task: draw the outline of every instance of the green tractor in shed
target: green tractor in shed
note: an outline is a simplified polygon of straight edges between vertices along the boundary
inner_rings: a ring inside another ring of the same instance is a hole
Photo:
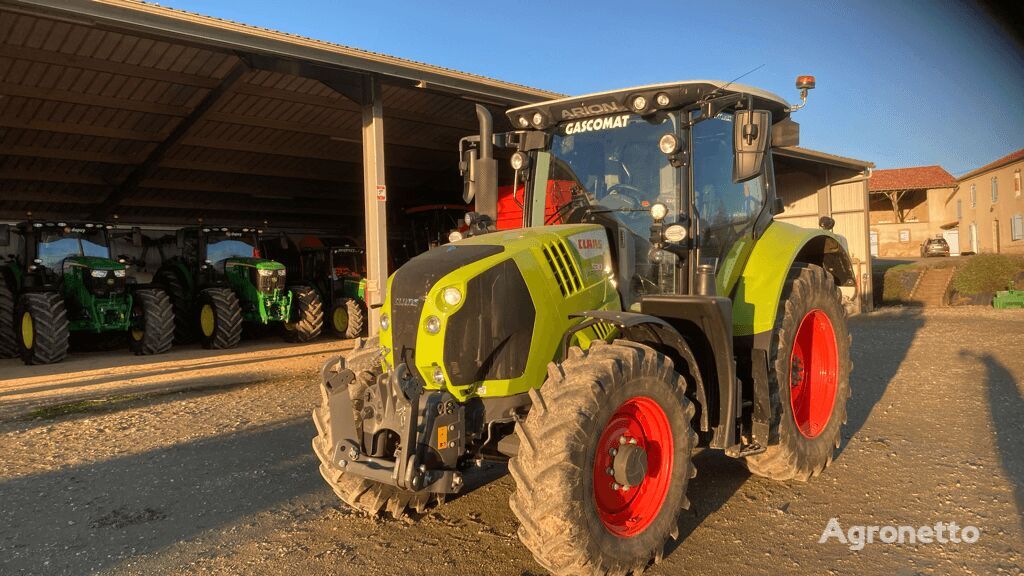
[[[127,332],[130,349],[137,354],[159,354],[171,349],[173,336],[173,312],[169,298],[159,287],[136,284],[128,271],[128,258],[111,258],[109,239],[113,226],[100,223],[82,223],[29,221],[16,226],[19,245],[16,253],[0,266],[0,357],[20,356],[26,364],[45,364],[58,362],[66,358],[72,334],[99,336]],[[4,226],[0,233],[0,244],[10,245],[11,230]],[[132,229],[133,244],[142,245],[141,230]]]
[[[258,228],[205,226],[180,229],[174,237],[178,254],[166,260],[155,273],[154,282],[162,286],[170,296],[175,312],[175,341],[184,343],[194,341],[197,336],[204,347],[210,349],[226,349],[235,347],[241,339],[244,322],[257,328],[278,325],[284,340],[291,342],[306,342],[319,336],[323,326],[323,312],[320,298],[313,288],[303,285],[289,286],[285,265],[260,257]]]
[[[467,215],[468,232],[452,234],[451,243],[411,259],[388,279],[378,335],[324,367],[321,404],[312,414],[319,433],[312,443],[324,478],[346,504],[368,513],[416,513],[464,488],[463,472],[486,459],[507,462],[516,487],[509,504],[521,523],[518,534],[540,564],[555,574],[636,574],[663,557],[668,539],[677,538],[680,511],[687,506],[695,449],[713,449],[744,462],[752,473],[781,481],[809,479],[826,469],[840,443],[850,389],[850,339],[841,290],[855,287],[854,272],[843,241],[823,218],[820,229],[803,229],[773,219],[783,209],[775,189],[772,147],[797,145],[798,127],[789,117],[794,108],[772,93],[732,83],[695,81],[639,87],[546,102],[507,111],[516,132],[495,139],[487,109],[477,106],[482,132],[461,146],[468,201],[475,199],[478,212]],[[512,148],[515,201],[523,207],[523,229],[496,231],[496,141]],[[797,84],[805,98],[814,78],[801,77]]]
[[[317,291],[322,301],[330,304],[326,317],[326,324],[331,334],[341,338],[356,338],[365,334],[366,325],[365,280],[365,251],[354,242],[349,240],[326,239],[315,244],[300,245],[301,277]]]

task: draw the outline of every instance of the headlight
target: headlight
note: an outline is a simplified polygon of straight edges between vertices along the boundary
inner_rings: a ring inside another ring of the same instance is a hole
[[[515,170],[522,170],[528,166],[529,159],[527,155],[520,151],[516,151],[512,156],[510,160],[511,167]]]
[[[277,275],[281,277],[284,277],[286,274],[286,269],[281,269],[277,271]]]
[[[122,269],[120,270],[115,270],[114,272],[114,276],[118,278],[122,278],[126,276],[126,270]]]
[[[385,313],[380,316],[380,325],[381,329],[385,331],[389,329],[390,325],[390,320],[389,315]]]
[[[663,235],[666,241],[675,243],[683,241],[687,235],[686,227],[680,224],[674,224],[664,228]]]
[[[658,145],[661,152],[667,155],[672,155],[679,151],[680,145],[679,139],[675,134],[667,133],[662,136],[659,140],[659,144]]]
[[[428,333],[433,335],[439,333],[441,326],[439,318],[435,316],[429,316],[426,320],[425,324],[425,328]]]
[[[263,269],[258,269],[258,274],[261,276],[267,277],[272,276],[275,274],[275,270]]]
[[[667,216],[668,212],[668,207],[663,203],[657,202],[652,205],[650,209],[651,216],[653,220],[657,222],[663,220]]]
[[[461,291],[457,288],[453,287],[445,288],[442,295],[445,302],[450,306],[455,306],[459,304],[462,299],[462,295]]]
[[[463,236],[461,232],[457,230],[453,230],[448,236],[449,242],[456,242],[463,239]]]
[[[107,270],[91,270],[91,276],[95,278],[105,278],[107,275]]]

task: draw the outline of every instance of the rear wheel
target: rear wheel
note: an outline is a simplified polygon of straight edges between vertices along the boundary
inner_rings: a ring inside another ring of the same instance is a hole
[[[685,395],[686,383],[668,358],[645,345],[620,340],[608,345],[598,341],[587,353],[576,349],[562,366],[551,365],[548,378],[541,388],[530,392],[533,403],[527,419],[516,426],[521,448],[508,467],[517,486],[509,505],[522,524],[517,534],[539,563],[555,574],[623,574],[644,569],[651,561],[660,561],[668,538],[678,536],[677,522],[681,509],[689,506],[685,494],[689,480],[695,473],[691,457],[698,438],[690,425],[695,409]]]
[[[342,298],[335,301],[330,314],[330,329],[333,335],[343,338],[357,338],[364,334],[366,326],[366,314],[362,302],[353,298]]]
[[[830,275],[818,266],[804,265],[793,269],[788,277],[772,337],[769,378],[772,412],[771,439],[777,443],[769,445],[767,451],[744,458],[751,473],[777,480],[806,480],[819,473],[830,464],[841,439],[841,428],[847,419],[846,405],[851,393],[849,378],[851,367],[849,352],[850,340],[841,293]]]
[[[178,275],[171,270],[165,269],[158,272],[153,281],[162,287],[168,296],[172,306],[174,322],[174,343],[185,344],[195,341],[196,333],[194,321],[194,315],[189,308],[184,284]]]
[[[292,299],[291,321],[282,324],[282,335],[285,340],[291,342],[306,342],[317,338],[322,332],[324,320],[322,303],[317,292],[308,286],[298,286],[291,289]]]
[[[13,358],[18,356],[18,350],[14,327],[15,323],[15,305],[13,293],[7,285],[3,278],[0,276],[0,358]]]
[[[197,310],[201,341],[204,348],[211,349],[227,349],[235,347],[240,340],[242,329],[242,315],[238,299],[232,290],[227,288],[209,288],[200,292]]]
[[[171,300],[163,290],[151,288],[136,290],[133,295],[133,303],[128,337],[130,348],[134,354],[141,355],[160,354],[169,351],[173,344],[175,329],[175,318]]]
[[[16,334],[18,338],[20,356],[26,364],[47,364],[59,362],[67,356],[69,345],[69,324],[63,299],[57,292],[31,292],[22,294],[15,311]]]
[[[313,448],[321,461],[320,472],[339,498],[352,508],[370,515],[377,515],[385,511],[395,519],[407,516],[409,509],[422,514],[431,503],[443,501],[443,495],[437,495],[427,492],[411,492],[346,473],[326,456],[335,443],[330,433],[330,397],[328,391],[321,385],[322,405],[312,412],[319,435],[313,439]],[[381,372],[381,359],[379,339],[374,337],[360,343],[345,359],[345,367],[355,372],[355,381],[347,387],[353,406],[353,416],[357,430],[361,428],[362,399],[367,388]]]

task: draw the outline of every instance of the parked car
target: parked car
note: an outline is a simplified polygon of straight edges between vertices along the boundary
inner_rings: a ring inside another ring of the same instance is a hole
[[[950,256],[950,249],[946,240],[942,238],[932,238],[927,240],[921,245],[920,252],[922,257],[939,256]]]

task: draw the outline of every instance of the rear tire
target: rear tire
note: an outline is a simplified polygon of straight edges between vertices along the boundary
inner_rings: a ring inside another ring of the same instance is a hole
[[[321,386],[322,404],[312,412],[319,435],[311,443],[321,462],[320,473],[341,500],[350,507],[372,516],[385,512],[395,519],[407,517],[409,509],[421,515],[434,502],[442,502],[444,496],[425,492],[411,492],[346,473],[326,456],[334,445],[330,432],[330,398],[325,387]],[[361,425],[361,400],[369,384],[373,383],[381,372],[381,359],[379,339],[375,337],[360,342],[349,354],[345,361],[345,367],[355,372],[355,380],[347,389],[353,401],[353,417],[358,430]]]
[[[363,303],[359,299],[349,298],[342,298],[335,301],[330,314],[329,322],[331,333],[337,337],[349,339],[361,337],[364,333],[366,326],[366,314]]]
[[[159,284],[163,289],[169,298],[172,306],[174,322],[174,344],[187,344],[195,341],[197,332],[193,314],[188,304],[185,287],[178,275],[171,270],[165,269],[158,272],[153,282]]]
[[[175,331],[175,317],[171,300],[164,290],[153,288],[136,290],[133,295],[132,324],[129,329],[128,338],[131,351],[137,355],[143,355],[162,354],[170,350],[173,344]]]
[[[196,311],[198,324],[200,328],[200,339],[204,348],[211,349],[227,349],[234,348],[241,339],[242,325],[242,315],[239,302],[233,291],[227,288],[209,288],[200,292]]]
[[[322,332],[324,323],[322,303],[318,293],[310,287],[306,286],[291,287],[292,301],[291,322],[282,323],[282,337],[289,342],[307,342],[319,337]]]
[[[619,339],[610,345],[598,341],[586,353],[575,347],[563,365],[549,364],[548,378],[541,388],[529,391],[533,403],[527,419],[515,426],[521,448],[508,467],[517,487],[510,500],[511,509],[522,523],[517,534],[539,563],[554,574],[623,574],[642,571],[650,562],[661,560],[667,539],[678,537],[678,516],[689,504],[685,495],[689,479],[696,474],[691,457],[698,439],[691,425],[695,409],[685,395],[686,383],[669,358],[644,345]],[[638,473],[640,481],[623,490],[618,471],[618,452],[625,450],[620,443],[627,436],[639,442],[646,463]]]
[[[70,338],[69,323],[63,299],[57,292],[29,292],[21,295],[15,311],[16,327],[20,355],[25,365],[58,363],[67,356]]]
[[[2,276],[0,276],[0,359],[6,359],[18,357],[18,346],[15,334],[15,303],[13,293],[7,285]]]
[[[852,367],[849,354],[851,341],[841,294],[831,275],[816,265],[802,265],[791,270],[785,286],[773,333],[769,362],[769,386],[772,415],[770,442],[767,451],[744,458],[746,465],[753,474],[781,481],[794,480],[805,481],[818,474],[830,464],[841,440],[841,429],[847,418],[846,405],[851,393],[849,378]]]

